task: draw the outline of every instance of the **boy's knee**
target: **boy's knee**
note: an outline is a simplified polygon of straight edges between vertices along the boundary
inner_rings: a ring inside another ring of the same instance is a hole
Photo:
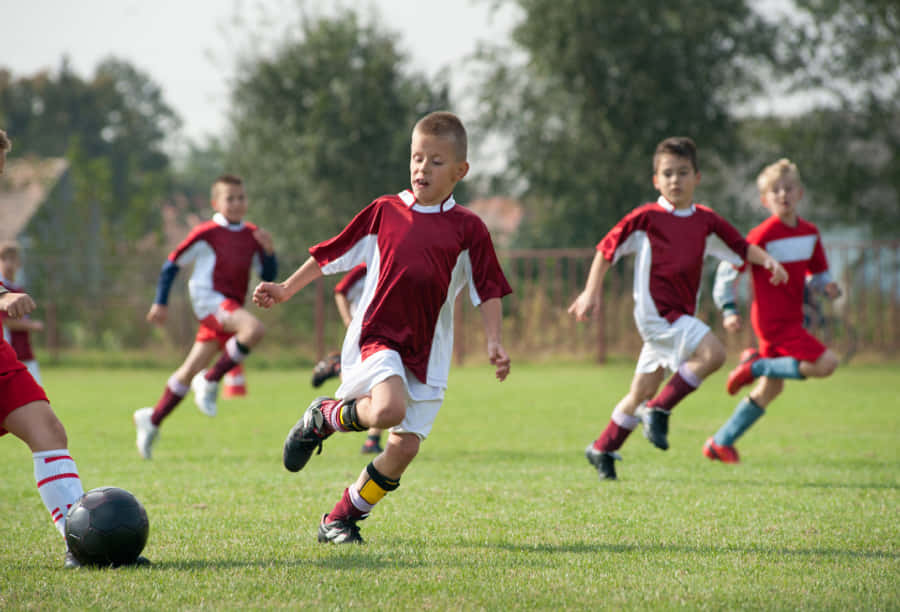
[[[713,372],[721,368],[724,364],[727,358],[726,350],[723,344],[719,342],[709,344],[706,357],[707,365]]]
[[[384,429],[398,425],[402,422],[406,414],[406,402],[395,400],[381,403],[372,402],[370,415],[372,421],[369,425]]]
[[[385,452],[390,455],[393,462],[401,463],[408,465],[416,456],[420,447],[421,442],[418,436],[414,434],[401,434],[399,435],[393,435],[389,437]]]
[[[835,354],[829,351],[827,351],[814,365],[815,370],[814,375],[820,377],[826,377],[831,375],[837,368],[839,364],[839,360]]]

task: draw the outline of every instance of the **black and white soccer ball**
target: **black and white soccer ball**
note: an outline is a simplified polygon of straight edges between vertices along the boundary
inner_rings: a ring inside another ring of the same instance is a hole
[[[115,487],[100,487],[88,491],[68,510],[66,518],[65,537],[69,550],[82,565],[105,566],[129,565],[136,562],[147,541],[149,530],[149,522],[145,509],[133,494],[123,489]]]

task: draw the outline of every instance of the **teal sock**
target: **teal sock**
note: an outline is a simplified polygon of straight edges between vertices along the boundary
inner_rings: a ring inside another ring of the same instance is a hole
[[[734,442],[754,423],[766,412],[750,398],[748,396],[739,403],[730,419],[726,422],[714,436],[715,443],[721,446],[733,446]]]
[[[777,358],[766,358],[760,359],[753,363],[751,367],[752,374],[757,378],[762,376],[780,379],[802,379],[806,378],[799,372],[799,361],[792,357],[781,357]]]

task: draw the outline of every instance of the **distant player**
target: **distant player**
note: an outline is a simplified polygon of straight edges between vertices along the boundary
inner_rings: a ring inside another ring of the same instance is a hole
[[[747,241],[764,248],[789,272],[789,282],[775,287],[765,281],[765,273],[756,266],[750,266],[754,298],[751,307],[751,322],[759,343],[759,350],[745,349],[738,366],[728,375],[727,392],[732,395],[758,378],[758,383],[738,405],[733,415],[705,445],[703,451],[708,458],[736,464],[740,458],[733,443],[765,413],[766,408],[783,390],[785,379],[800,379],[831,376],[838,364],[837,356],[804,328],[804,294],[807,284],[811,290],[821,292],[833,300],[842,293],[831,277],[817,226],[797,216],[797,206],[804,193],[797,166],[783,158],[763,170],[756,181],[762,202],[772,215],[748,234]],[[723,324],[728,331],[737,331],[742,325],[736,306],[734,283],[741,269],[722,263],[718,269],[714,297],[723,314]]]
[[[359,306],[346,332],[342,355],[342,381],[335,398],[316,398],[287,436],[283,449],[284,466],[291,471],[301,470],[325,439],[336,432],[363,431],[373,426],[390,430],[384,452],[375,457],[347,489],[332,510],[321,517],[318,533],[319,542],[362,543],[357,522],[367,517],[377,503],[400,485],[400,478],[419,451],[421,443],[428,435],[444,399],[451,359],[453,335],[453,305],[459,292],[468,286],[468,296],[481,312],[487,340],[487,355],[500,382],[509,374],[510,361],[501,343],[502,297],[511,291],[498,262],[487,227],[475,214],[457,204],[452,194],[455,186],[468,172],[466,131],[459,118],[448,112],[434,112],[417,121],[412,133],[410,166],[411,188],[398,194],[379,197],[359,213],[339,235],[310,249],[311,257],[283,283],[260,283],[253,295],[254,302],[265,308],[285,301],[321,275],[345,272],[364,262],[368,270]]]
[[[362,263],[353,268],[339,281],[334,290],[334,295],[337,308],[345,327],[349,327],[365,286],[366,270],[366,264]],[[340,353],[333,353],[319,361],[314,368],[312,383],[314,387],[319,387],[327,380],[340,374],[341,367],[340,358]],[[362,454],[377,454],[382,452],[381,441],[382,431],[378,428],[370,428],[367,433],[367,438],[361,449]]]
[[[237,364],[243,362],[251,349],[261,341],[265,330],[262,323],[243,306],[247,292],[251,270],[255,269],[263,280],[275,279],[277,266],[272,239],[269,233],[243,220],[249,208],[242,180],[237,176],[226,174],[216,179],[211,188],[212,207],[216,212],[212,219],[195,227],[184,241],[170,254],[161,271],[155,300],[147,315],[147,321],[161,325],[167,320],[167,303],[172,284],[180,268],[192,263],[193,269],[188,285],[193,310],[200,323],[194,344],[182,365],[172,375],[155,407],[138,409],[134,414],[137,436],[136,444],[142,458],[149,459],[162,422],[174,409],[189,391],[193,389],[196,406],[207,416],[216,416],[218,381]],[[221,355],[211,368],[204,369],[213,357],[222,350]]]
[[[601,479],[615,479],[617,451],[637,425],[643,423],[645,435],[652,444],[665,451],[669,446],[667,436],[670,413],[683,398],[698,388],[704,378],[721,367],[725,359],[725,348],[707,325],[694,316],[704,256],[710,254],[736,264],[746,259],[762,266],[771,273],[771,283],[781,283],[787,278],[784,269],[761,248],[748,244],[736,229],[711,209],[693,202],[694,190],[700,180],[695,145],[690,138],[674,137],[663,140],[657,147],[653,157],[653,185],[661,194],[657,201],[636,208],[615,225],[598,244],[585,288],[568,309],[579,321],[586,320],[589,313],[600,304],[602,282],[609,267],[624,254],[636,254],[633,286],[635,323],[644,342],[629,392],[614,408],[610,422],[600,436],[585,451],[588,461],[596,468]],[[657,395],[667,369],[675,373]]]
[[[3,337],[13,348],[19,360],[25,364],[37,383],[41,384],[39,367],[31,345],[30,336],[31,332],[44,330],[43,322],[29,317],[24,317],[20,319],[8,319],[3,322]],[[0,242],[0,283],[11,292],[18,293],[25,293],[25,288],[15,282],[18,270],[21,265],[21,250],[19,244],[13,241]]]
[[[5,339],[0,339],[0,436],[11,433],[27,444],[32,453],[36,485],[42,500],[60,534],[65,537],[65,520],[67,509],[82,496],[83,490],[77,467],[68,450],[66,430],[52,409],[45,393]],[[4,314],[8,322],[20,320],[35,308],[35,302],[26,293],[12,292],[0,284],[0,313]],[[4,170],[6,155],[12,146],[5,132],[0,129],[0,175]],[[67,549],[63,567],[71,569],[81,565]]]

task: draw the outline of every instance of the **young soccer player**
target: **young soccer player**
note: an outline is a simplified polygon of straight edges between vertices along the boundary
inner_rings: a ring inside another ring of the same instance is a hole
[[[13,348],[18,358],[26,367],[37,383],[41,384],[39,367],[32,348],[29,333],[44,330],[43,322],[29,317],[24,317],[20,319],[8,319],[3,322],[3,337]],[[16,241],[6,241],[0,245],[0,283],[13,293],[25,293],[24,287],[16,284],[16,276],[21,263],[21,249]]]
[[[321,397],[314,400],[288,435],[283,448],[283,463],[290,472],[303,469],[316,448],[321,452],[323,441],[335,432],[363,431],[372,426],[390,430],[384,452],[375,457],[347,489],[331,511],[323,515],[318,528],[319,542],[362,543],[358,524],[387,493],[399,487],[401,477],[419,451],[421,443],[429,434],[445,395],[453,340],[453,306],[456,296],[467,284],[470,299],[481,311],[487,342],[487,354],[499,381],[506,379],[511,363],[501,342],[502,297],[511,292],[497,259],[489,233],[482,220],[456,203],[453,188],[468,172],[466,130],[457,116],[448,112],[433,112],[419,120],[412,131],[410,168],[411,188],[398,194],[379,197],[359,213],[339,235],[310,249],[311,257],[283,283],[261,283],[254,292],[253,301],[265,309],[286,300],[322,274],[340,273],[365,262],[368,270],[360,302],[348,328],[342,350],[342,382],[334,399]]]
[[[653,185],[661,194],[657,201],[638,207],[616,224],[599,243],[584,289],[567,310],[580,321],[586,320],[589,313],[600,304],[602,282],[609,267],[624,254],[636,253],[633,289],[635,322],[644,342],[629,392],[614,408],[610,422],[600,436],[585,450],[587,459],[597,470],[601,479],[616,479],[614,460],[621,459],[616,452],[639,423],[643,424],[645,436],[658,448],[666,451],[669,415],[677,404],[700,385],[703,379],[721,367],[725,359],[725,348],[707,325],[694,316],[704,256],[710,254],[735,263],[747,259],[762,266],[771,273],[771,283],[781,283],[787,278],[784,269],[761,248],[748,244],[736,229],[711,209],[693,202],[694,191],[700,180],[695,144],[688,137],[671,137],[658,144],[653,157]],[[667,384],[656,394],[667,369],[674,372]]]
[[[364,287],[367,267],[364,263],[358,265],[351,270],[339,281],[334,290],[334,295],[337,308],[345,327],[349,327]],[[327,380],[340,374],[341,368],[340,353],[333,353],[319,361],[314,368],[312,383],[314,387],[319,387]],[[373,427],[368,430],[366,440],[361,449],[362,454],[378,454],[382,452],[381,441],[382,432],[379,428]]]
[[[797,166],[786,159],[782,159],[762,170],[757,180],[761,201],[771,216],[748,234],[747,241],[764,248],[787,269],[790,279],[785,285],[773,286],[766,282],[764,272],[755,265],[750,267],[754,295],[751,307],[751,321],[760,348],[745,350],[739,364],[729,375],[726,385],[729,394],[734,395],[744,386],[759,378],[758,383],[738,405],[733,415],[714,436],[707,440],[702,452],[710,459],[732,464],[740,461],[734,442],[764,414],[767,407],[783,390],[785,379],[800,379],[831,376],[838,364],[838,357],[804,328],[803,301],[807,278],[811,289],[822,292],[832,300],[842,295],[838,285],[832,280],[817,226],[797,216],[797,206],[803,195],[803,188]],[[722,262],[717,271],[715,301],[723,313],[723,324],[729,332],[740,330],[741,320],[736,307],[734,284],[740,270]]]
[[[166,321],[168,296],[175,277],[182,266],[193,262],[193,271],[188,284],[193,310],[200,323],[193,347],[182,364],[168,380],[162,395],[155,406],[137,410],[133,417],[137,432],[136,447],[143,458],[150,459],[153,445],[158,436],[160,425],[191,389],[197,406],[206,415],[215,417],[218,381],[237,364],[243,362],[250,350],[261,341],[264,333],[263,323],[243,307],[252,268],[265,280],[274,280],[277,267],[272,238],[269,233],[243,220],[249,208],[242,180],[237,176],[226,174],[217,178],[211,188],[212,207],[216,212],[212,219],[195,227],[184,241],[170,254],[161,271],[155,300],[148,313],[147,320],[160,325]],[[215,354],[222,350],[222,354],[210,369],[204,369]]]
[[[84,494],[76,465],[69,452],[66,431],[51,407],[45,393],[5,339],[0,339],[0,436],[11,433],[27,444],[33,454],[34,474],[38,491],[57,529],[64,538],[66,511]],[[35,302],[26,293],[12,292],[0,284],[0,312],[4,312],[8,320],[19,320],[35,308]],[[0,175],[4,171],[6,154],[12,146],[5,132],[0,129]],[[64,560],[64,568],[76,568],[81,565],[67,549]]]

